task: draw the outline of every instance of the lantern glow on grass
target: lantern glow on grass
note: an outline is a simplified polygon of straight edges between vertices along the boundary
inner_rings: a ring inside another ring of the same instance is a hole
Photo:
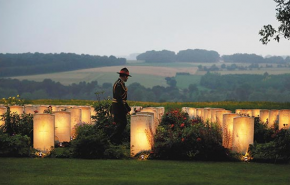
[[[47,153],[54,147],[55,135],[55,116],[51,114],[35,114],[33,118],[33,147],[38,150],[42,152]]]
[[[233,139],[232,150],[238,153],[243,154],[245,155],[248,151],[248,149],[249,145],[254,143],[254,118],[252,117],[236,117],[234,118],[233,119]]]
[[[138,153],[142,151],[149,150],[151,150],[151,142],[150,144],[151,138],[148,138],[148,134],[147,136],[146,131],[147,130],[151,127],[150,126],[152,120],[152,116],[143,114],[144,115],[132,115],[131,118],[131,124],[130,143],[130,150],[131,156],[135,156]]]

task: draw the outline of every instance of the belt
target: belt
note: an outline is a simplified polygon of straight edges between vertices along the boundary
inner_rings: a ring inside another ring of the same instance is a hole
[[[113,98],[112,102],[115,103],[117,103],[117,99]],[[125,105],[126,101],[127,100],[122,100]]]

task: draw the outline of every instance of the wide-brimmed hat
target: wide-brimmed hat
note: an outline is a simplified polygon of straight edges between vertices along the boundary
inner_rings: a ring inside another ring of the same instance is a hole
[[[124,74],[124,75],[132,77],[129,73],[129,70],[127,68],[123,68],[120,70],[121,71],[116,73],[120,74]]]

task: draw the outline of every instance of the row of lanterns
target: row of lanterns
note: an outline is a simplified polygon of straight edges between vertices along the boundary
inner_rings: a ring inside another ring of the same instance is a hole
[[[56,139],[61,143],[70,141],[74,133],[75,125],[81,123],[92,123],[91,116],[94,113],[94,108],[90,106],[57,106],[39,105],[41,106],[33,105],[27,105],[23,106],[10,106],[10,112],[13,113],[20,114],[24,113],[29,114],[33,114],[33,147],[38,150],[45,153],[51,150],[51,147],[54,147],[55,141]],[[6,107],[0,107],[0,116],[6,113],[7,109]],[[51,113],[42,113],[49,109],[51,109]],[[0,121],[0,125],[4,125],[4,120]]]
[[[267,123],[269,127],[273,126],[274,122],[279,122],[279,128],[289,129],[290,114],[290,110],[274,110],[252,109],[236,109],[235,113],[221,108],[199,108],[183,107],[182,111],[187,112],[191,118],[199,117],[204,121],[217,122],[222,130],[223,140],[223,146],[232,150],[233,151],[244,154],[247,152],[249,144],[253,144],[254,140],[254,117],[260,117],[261,121]],[[49,151],[54,145],[56,135],[60,143],[61,142],[70,141],[71,137],[74,132],[74,126],[80,122],[91,123],[91,115],[95,115],[93,107],[87,106],[52,106],[52,110],[56,110],[49,114],[42,113],[48,106],[40,106],[29,105],[25,106],[11,106],[9,111],[21,114],[22,112],[34,114],[34,126],[33,124],[34,138],[33,145],[35,149],[45,152]],[[131,135],[130,146],[131,154],[134,155],[143,150],[149,150],[152,148],[154,135],[164,113],[164,107],[147,107],[145,108],[133,106],[131,114]],[[7,110],[6,107],[0,107],[0,115],[4,114]],[[0,121],[0,125],[4,123]],[[35,111],[40,112],[35,114]]]

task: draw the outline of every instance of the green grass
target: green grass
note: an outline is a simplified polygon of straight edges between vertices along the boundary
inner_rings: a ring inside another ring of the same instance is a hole
[[[290,165],[284,165],[264,164],[236,162],[234,163],[228,162],[200,162],[166,161],[160,161],[150,160],[146,161],[132,160],[92,160],[70,159],[46,159],[24,158],[0,158],[0,184],[19,185],[23,184],[27,185],[40,184],[44,185],[49,184],[67,184],[71,185],[76,184],[92,184],[96,185],[101,184],[109,185],[114,184],[125,184],[131,185],[142,184],[146,185],[151,184],[181,185],[183,184],[206,185],[212,184],[221,185],[227,184],[242,185],[246,184],[263,185],[273,184],[282,185],[288,185],[290,180]]]

